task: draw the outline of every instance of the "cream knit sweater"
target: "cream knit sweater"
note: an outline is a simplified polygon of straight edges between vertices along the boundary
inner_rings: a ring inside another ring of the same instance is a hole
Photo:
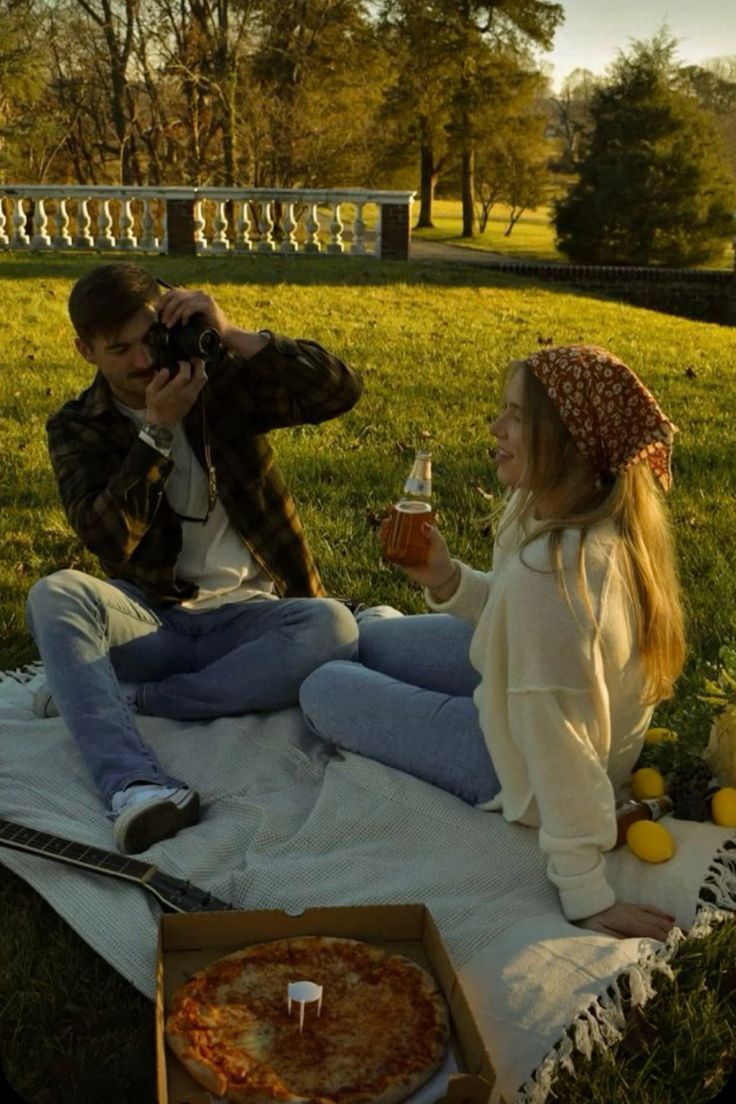
[[[559,891],[562,908],[568,920],[583,919],[613,905],[615,895],[605,879],[605,853],[616,842],[615,802],[637,759],[653,709],[642,704],[644,673],[638,653],[633,605],[618,566],[623,552],[614,524],[608,521],[588,531],[584,544],[584,567],[593,619],[583,600],[578,583],[579,531],[565,530],[562,540],[562,559],[569,600],[563,594],[552,569],[547,535],[539,536],[518,552],[521,535],[516,525],[503,530],[494,547],[492,572],[486,574],[460,563],[460,585],[451,599],[441,604],[426,600],[434,611],[450,613],[475,625],[469,659],[482,676],[474,698],[483,732],[502,787],[500,794],[481,808],[502,811],[505,819],[539,827],[539,847],[549,855],[548,875]]]

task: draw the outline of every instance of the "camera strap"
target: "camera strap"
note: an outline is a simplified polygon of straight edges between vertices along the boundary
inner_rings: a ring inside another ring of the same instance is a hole
[[[218,492],[216,473],[212,460],[209,434],[206,413],[204,396],[201,392],[197,399],[201,411],[202,433],[202,439],[208,489],[208,498],[206,516],[202,518],[189,517],[185,515],[177,514],[179,520],[195,523],[206,524],[217,502]],[[170,290],[178,285],[171,284],[160,277],[156,276],[156,282],[163,288]]]
[[[212,514],[218,498],[218,489],[216,473],[212,460],[209,434],[207,422],[204,398],[201,392],[196,401],[200,408],[202,427],[202,439],[208,489],[208,499],[205,517],[192,517],[180,514],[176,515],[180,521],[184,521],[192,523],[206,524]]]

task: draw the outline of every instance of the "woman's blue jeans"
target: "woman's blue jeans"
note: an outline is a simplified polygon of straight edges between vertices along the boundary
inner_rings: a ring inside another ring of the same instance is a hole
[[[27,619],[44,664],[48,685],[61,715],[75,739],[104,799],[134,781],[181,785],[181,781],[165,772],[137,732],[133,713],[121,695],[119,681],[137,684],[137,712],[175,719],[205,719],[297,705],[300,683],[317,667],[333,659],[351,659],[357,652],[358,627],[348,608],[333,599],[253,599],[194,614],[175,607],[153,608],[132,583],[99,579],[72,569],[60,571],[37,582],[28,594]]]
[[[300,703],[308,725],[318,736],[339,746],[380,761],[418,777],[475,804],[491,799],[501,788],[479,725],[472,694],[480,679],[467,657],[473,628],[448,615],[428,614],[364,620],[359,614],[360,633],[358,662],[331,662],[313,672],[301,686]]]

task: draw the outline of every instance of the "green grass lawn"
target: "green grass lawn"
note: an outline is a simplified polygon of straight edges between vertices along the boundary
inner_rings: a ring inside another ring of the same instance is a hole
[[[555,227],[551,221],[551,208],[546,206],[527,211],[523,214],[508,237],[504,233],[508,224],[508,207],[500,203],[493,207],[485,231],[469,239],[462,238],[462,221],[461,204],[458,200],[438,199],[433,204],[433,228],[413,229],[413,236],[421,240],[435,241],[470,249],[500,253],[511,259],[567,263],[568,258],[555,247]],[[734,252],[731,244],[727,243],[707,263],[695,267],[734,268]],[[418,216],[418,201],[414,202],[414,218]]]
[[[334,423],[275,433],[273,439],[330,591],[419,612],[420,594],[380,559],[370,519],[396,496],[420,440],[433,450],[435,491],[442,527],[455,554],[481,567],[488,566],[491,547],[489,516],[501,499],[490,459],[488,417],[496,407],[501,377],[510,358],[531,352],[550,336],[556,344],[584,340],[608,346],[641,374],[680,429],[675,450],[675,486],[671,496],[689,617],[690,657],[677,697],[659,709],[655,721],[676,728],[687,745],[702,748],[707,738],[709,711],[696,697],[704,675],[712,675],[720,646],[735,638],[736,578],[733,553],[736,518],[736,419],[733,330],[676,318],[474,267],[380,263],[370,260],[248,257],[198,260],[150,259],[150,266],[165,279],[208,288],[240,324],[316,339],[364,371],[366,392],[356,409]],[[2,1007],[0,1049],[11,1082],[31,1104],[153,1101],[153,1015],[147,1003],[78,939],[31,890],[0,867]],[[26,592],[37,577],[64,566],[96,567],[66,526],[47,459],[43,427],[48,414],[89,382],[90,369],[74,352],[64,306],[71,282],[100,258],[0,256],[5,321],[0,333],[0,443],[4,454],[0,474],[0,668],[14,667],[37,657],[22,616]],[[562,1104],[704,1104],[714,1098],[736,1059],[735,926],[731,925],[678,951],[674,981],[658,981],[660,992],[632,1022],[632,1035],[606,1058],[584,1066],[559,1089]]]

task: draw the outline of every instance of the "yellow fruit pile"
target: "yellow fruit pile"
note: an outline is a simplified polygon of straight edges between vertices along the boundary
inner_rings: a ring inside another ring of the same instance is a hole
[[[633,822],[629,827],[626,834],[627,847],[641,860],[652,863],[660,863],[670,860],[675,852],[675,842],[669,831],[658,822],[645,819]],[[666,792],[666,782],[660,771],[652,767],[642,767],[632,773],[630,781],[631,796],[638,801],[663,797]],[[659,735],[670,731],[662,729],[650,729],[647,735],[649,742],[658,742],[664,739],[677,738],[672,735]],[[658,733],[655,738],[650,737],[650,733]]]
[[[626,842],[630,850],[645,862],[656,863],[668,861],[675,853],[675,842],[669,831],[658,821],[643,819],[632,823],[626,832]],[[642,767],[633,772],[630,779],[631,796],[637,801],[660,798],[666,794],[666,782],[661,772],[653,767]],[[723,827],[736,827],[736,786],[725,785],[716,791],[711,800],[711,815],[714,823]],[[646,734],[645,741],[650,744],[678,738],[672,730],[662,728],[650,728]]]

